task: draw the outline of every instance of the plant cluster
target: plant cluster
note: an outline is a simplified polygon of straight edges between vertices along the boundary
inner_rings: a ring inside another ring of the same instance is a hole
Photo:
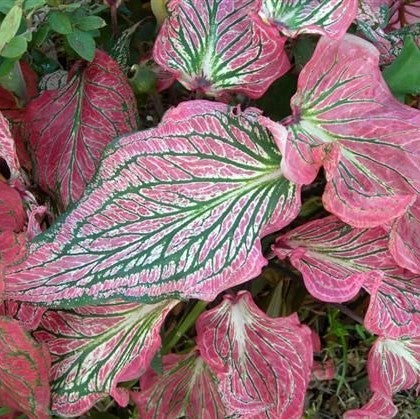
[[[364,324],[352,328],[339,324],[336,311],[329,311],[329,336],[335,336],[344,353],[351,329],[372,344],[366,364],[372,398],[364,405],[346,412],[344,418],[392,418],[398,413],[392,396],[420,384],[420,172],[420,116],[419,105],[420,81],[420,64],[420,1],[382,0],[184,0],[152,1],[138,9],[131,2],[103,1],[22,0],[2,2],[0,30],[0,344],[0,404],[11,418],[19,411],[31,418],[82,415],[102,399],[110,397],[120,406],[136,405],[131,417],[246,418],[301,418],[305,410],[305,396],[312,380],[332,379],[335,372],[331,359],[319,359],[321,340],[308,315],[302,315],[305,296],[344,310]],[[150,12],[154,12],[160,27],[155,37],[146,35]],[[360,297],[367,304],[357,315],[348,307]]]

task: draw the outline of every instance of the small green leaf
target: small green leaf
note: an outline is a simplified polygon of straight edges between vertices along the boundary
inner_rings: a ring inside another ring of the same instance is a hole
[[[38,29],[33,35],[33,43],[36,47],[40,47],[43,44],[47,37],[50,29],[48,24],[42,24]]]
[[[22,36],[17,36],[12,39],[2,50],[0,54],[2,56],[6,58],[17,59],[21,57],[26,51],[27,47],[27,40]]]
[[[9,11],[2,22],[0,26],[0,52],[4,48],[7,43],[15,36],[19,28],[21,22],[22,14],[22,9],[20,5],[14,5]]]
[[[97,16],[85,16],[83,17],[73,21],[79,30],[84,31],[89,31],[101,28],[105,26],[106,26],[106,24],[105,20]]]
[[[2,77],[7,76],[12,69],[15,63],[15,60],[9,59],[4,58],[0,57],[0,77]]]
[[[73,30],[71,21],[68,15],[62,12],[53,12],[49,15],[48,19],[51,29],[58,33],[65,35],[71,34]]]
[[[81,57],[88,61],[92,61],[94,57],[95,53],[95,42],[93,38],[89,33],[80,31],[81,30],[75,30],[75,31],[67,35],[66,38],[71,48]]]
[[[45,0],[26,0],[24,3],[24,11],[26,12],[40,8],[45,5]]]
[[[398,97],[404,96],[406,94],[420,94],[420,50],[412,38],[408,37],[405,41],[404,46],[399,56],[395,59],[393,63],[384,69],[383,76],[393,94]]]
[[[14,0],[2,0],[0,3],[0,13],[4,14],[6,15],[13,6],[14,6],[15,2]]]

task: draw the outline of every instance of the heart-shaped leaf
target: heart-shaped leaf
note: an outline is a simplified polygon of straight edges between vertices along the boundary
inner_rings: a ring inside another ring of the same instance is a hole
[[[105,301],[113,297],[148,302],[165,298],[196,298],[211,301],[223,290],[248,280],[259,274],[266,261],[261,252],[260,237],[282,228],[295,218],[300,208],[299,188],[285,179],[280,172],[281,156],[270,133],[257,122],[259,111],[250,107],[244,112],[226,105],[204,101],[193,101],[184,103],[168,112],[159,127],[119,139],[106,150],[100,169],[79,203],[32,243],[28,260],[8,270],[8,298],[32,302],[42,302],[54,306],[72,307]]]
[[[283,418],[298,417],[302,414],[304,397],[310,376],[313,356],[311,334],[309,327],[300,324],[296,314],[283,318],[270,318],[257,307],[253,301],[250,293],[241,290],[235,298],[227,294],[219,306],[202,314],[197,321],[197,343],[202,357],[219,380],[219,389],[224,403],[231,412],[249,417],[255,414],[260,414],[264,417]]]
[[[283,48],[285,39],[279,35],[277,30],[256,20],[250,19],[248,15],[253,9],[254,0],[211,0],[207,1],[197,0],[177,0],[169,3],[170,15],[164,22],[154,45],[154,58],[158,64],[175,75],[182,84],[189,89],[201,91],[208,95],[219,97],[231,92],[243,93],[253,98],[261,97],[272,82],[286,72],[290,66]]]
[[[62,208],[67,208],[69,204],[77,201],[83,193],[86,183],[90,180],[98,166],[101,154],[107,144],[116,137],[134,131],[136,127],[136,106],[134,96],[126,78],[119,68],[118,64],[103,52],[98,50],[92,62],[81,68],[78,62],[70,73],[74,74],[66,85],[56,90],[45,91],[28,105],[25,120],[26,129],[33,158],[36,180],[43,189],[55,196]]]
[[[295,37],[303,33],[308,33],[326,35],[337,39],[342,37],[346,32],[356,15],[357,9],[357,0],[291,0],[287,1],[279,0],[256,0],[256,9],[258,14],[263,20],[272,23],[286,36],[291,37]]]
[[[46,347],[35,342],[24,330],[18,321],[0,315],[0,406],[6,406],[23,413],[34,419],[40,419],[49,418],[49,402],[50,396],[49,379],[50,357]]]
[[[159,375],[151,369],[140,378],[141,391],[131,393],[132,397],[138,407],[140,417],[149,418],[177,418],[181,417],[194,418],[192,417],[222,419],[228,416],[217,388],[217,380],[196,350],[184,355],[169,354],[163,357],[163,374]]]
[[[396,264],[388,248],[388,236],[382,228],[357,229],[345,224],[333,215],[322,219],[307,223],[279,237],[274,247],[275,254],[281,259],[289,257],[291,262],[302,274],[308,291],[315,297],[323,301],[334,302],[348,301],[356,295],[362,286],[371,294],[371,301],[365,319],[365,326],[375,334],[395,338],[407,335],[414,336],[419,333],[420,293],[420,276],[412,274]]]
[[[420,112],[404,105],[393,98],[381,76],[378,65],[378,51],[369,43],[351,35],[347,35],[342,41],[333,41],[325,37],[321,38],[312,58],[300,73],[297,92],[292,99],[293,116],[286,121],[287,131],[281,125],[265,120],[266,125],[272,129],[283,155],[282,168],[285,176],[296,183],[307,184],[314,180],[319,169],[322,164],[326,173],[327,183],[323,197],[323,202],[326,209],[355,227],[372,227],[383,224],[402,215],[414,201],[420,188],[420,175],[418,169],[420,142]]]
[[[120,405],[128,404],[128,392],[116,386],[120,382],[136,379],[145,371],[160,345],[160,327],[170,309],[175,305],[176,301],[163,301],[155,305],[143,305],[116,302],[98,306],[83,307],[74,311],[47,311],[43,316],[41,324],[35,334],[36,339],[46,344],[51,352],[52,360],[51,378],[52,382],[52,410],[54,414],[68,416],[77,416],[87,411],[95,402],[109,394],[115,398]]]

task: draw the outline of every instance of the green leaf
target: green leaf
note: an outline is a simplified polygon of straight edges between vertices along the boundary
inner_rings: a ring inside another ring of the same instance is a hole
[[[19,58],[26,52],[27,46],[27,40],[22,36],[18,36],[13,38],[12,39],[2,50],[0,54],[2,56],[6,58],[18,59]]]
[[[53,12],[49,15],[48,19],[51,29],[58,33],[65,35],[71,34],[73,30],[72,26],[72,23],[68,15],[62,12]]]
[[[42,24],[38,29],[33,35],[33,43],[36,47],[40,47],[43,44],[47,37],[50,29],[48,24]]]
[[[31,10],[37,9],[40,8],[45,5],[45,0],[26,0],[24,3],[24,11],[27,12]]]
[[[7,75],[12,69],[14,65],[15,61],[16,60],[8,59],[0,57],[0,77],[3,77]]]
[[[95,42],[91,34],[77,30],[67,35],[66,38],[70,46],[79,56],[88,61],[92,61],[94,57],[95,53]]]
[[[399,97],[408,94],[420,94],[420,50],[417,46],[412,37],[408,37],[405,41],[404,46],[400,54],[391,65],[385,68],[383,72],[383,76],[389,87],[395,96]]]
[[[0,4],[0,13],[2,13],[6,15],[13,6],[15,5],[15,1],[13,0],[2,0]]]
[[[22,9],[20,5],[14,5],[9,11],[2,22],[0,26],[0,52],[4,48],[7,43],[15,36],[19,28],[22,16]]]
[[[102,28],[102,27],[106,26],[106,24],[105,20],[97,16],[87,16],[74,20],[75,25],[82,31],[90,31],[96,29]]]

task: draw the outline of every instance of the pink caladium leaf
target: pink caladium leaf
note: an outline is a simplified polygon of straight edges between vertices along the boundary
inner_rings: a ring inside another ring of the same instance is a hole
[[[134,131],[136,127],[136,104],[134,96],[125,76],[119,68],[118,64],[103,52],[98,50],[93,61],[84,67],[77,62],[70,73],[73,74],[66,85],[56,90],[45,91],[28,105],[25,117],[25,124],[30,146],[34,160],[35,177],[40,186],[47,192],[55,196],[63,209],[67,208],[69,204],[77,201],[83,193],[86,183],[90,180],[98,166],[101,154],[107,144],[116,137]]]
[[[16,149],[15,143],[10,132],[9,125],[7,120],[0,111],[0,176],[7,179],[19,177],[20,166],[17,154]]]
[[[36,342],[27,334],[18,321],[0,315],[0,406],[6,406],[23,413],[34,419],[49,418],[50,389],[49,383],[50,356],[46,347]]]
[[[160,327],[170,309],[175,305],[176,301],[163,301],[155,305],[143,305],[115,302],[99,306],[88,306],[72,311],[48,311],[44,314],[39,328],[34,334],[37,340],[45,343],[51,352],[52,362],[51,376],[52,382],[52,412],[57,415],[74,416],[84,413],[97,401],[109,394],[122,406],[128,403],[129,393],[122,388],[117,387],[117,383],[138,378],[148,367],[161,342],[159,333]]]
[[[357,0],[289,0],[285,1],[281,0],[256,0],[257,13],[262,19],[275,25],[285,36],[292,37],[296,37],[303,33],[327,35],[333,38],[338,39],[342,37],[346,32],[356,15],[357,9]]]
[[[289,69],[290,65],[283,47],[286,38],[281,37],[276,29],[250,18],[248,14],[253,10],[254,0],[210,0],[206,2],[199,0],[177,0],[169,3],[170,15],[164,22],[156,40],[153,53],[155,61],[161,66],[175,75],[179,82],[189,89],[200,91],[208,95],[219,97],[224,96],[229,92],[236,92],[245,94],[252,98],[257,98],[263,95],[271,83],[282,75]]]
[[[175,418],[184,417],[191,418],[195,417],[221,419],[227,417],[227,413],[218,390],[217,380],[197,351],[183,355],[170,354],[163,357],[163,375],[158,375],[151,368],[140,378],[141,392],[132,392],[131,395],[137,406],[141,417],[148,418]]]
[[[297,92],[292,99],[293,116],[286,121],[287,129],[265,118],[261,119],[274,133],[283,155],[282,165],[283,173],[289,180],[303,184],[312,183],[320,167],[324,166],[327,182],[323,198],[325,208],[339,217],[345,222],[355,227],[375,227],[402,215],[415,200],[420,186],[420,175],[418,169],[420,142],[420,115],[418,111],[402,104],[393,98],[380,73],[378,65],[378,52],[371,44],[352,35],[346,35],[342,41],[333,41],[325,37],[321,38],[311,59],[300,73]]]
[[[344,302],[354,297],[363,286],[371,295],[371,301],[365,317],[365,326],[372,332],[381,336],[396,338],[407,335],[412,336],[419,334],[420,316],[420,277],[398,266],[392,256],[388,248],[388,234],[380,227],[369,229],[358,229],[350,227],[333,215],[322,219],[307,223],[279,237],[274,247],[275,254],[281,259],[288,257],[295,268],[301,272],[307,289],[314,297],[326,302]]]
[[[393,7],[393,12],[389,22],[390,29],[397,29],[408,25],[420,23],[420,0],[402,0],[400,1],[396,1],[398,7]]]
[[[62,216],[50,229],[36,237],[29,250],[29,258],[8,270],[6,289],[9,298],[23,301],[43,303],[53,306],[72,307],[105,301],[112,298],[147,302],[168,298],[196,298],[211,301],[223,290],[253,278],[259,274],[266,261],[261,252],[260,237],[282,228],[296,217],[300,207],[299,188],[281,175],[280,166],[281,156],[270,133],[257,122],[260,111],[250,107],[244,112],[223,104],[205,101],[185,102],[167,113],[158,127],[119,139],[107,149],[97,174],[81,201],[70,211]]]
[[[398,265],[410,270],[411,272],[420,274],[420,198],[417,198],[416,202],[411,206],[405,214],[394,221],[391,226],[389,247],[392,254]]]
[[[379,393],[374,393],[371,399],[363,406],[359,409],[356,409],[345,412],[342,419],[389,419],[394,418],[398,411],[391,398],[386,397]]]
[[[310,377],[313,354],[310,328],[300,324],[296,314],[282,318],[270,318],[255,305],[249,292],[241,290],[235,298],[227,294],[219,306],[202,314],[196,323],[197,333],[197,344],[202,357],[219,380],[219,388],[224,403],[232,413],[243,415],[263,414],[274,418],[301,418],[305,393]]]
[[[367,365],[369,379],[371,389],[374,393],[372,399],[364,406],[360,409],[347,412],[344,417],[348,419],[360,417],[366,417],[367,414],[375,414],[382,418],[393,418],[397,413],[397,409],[392,400],[392,395],[400,391],[412,388],[420,383],[420,336],[413,338],[403,338],[398,340],[385,338],[378,338],[370,350]]]

